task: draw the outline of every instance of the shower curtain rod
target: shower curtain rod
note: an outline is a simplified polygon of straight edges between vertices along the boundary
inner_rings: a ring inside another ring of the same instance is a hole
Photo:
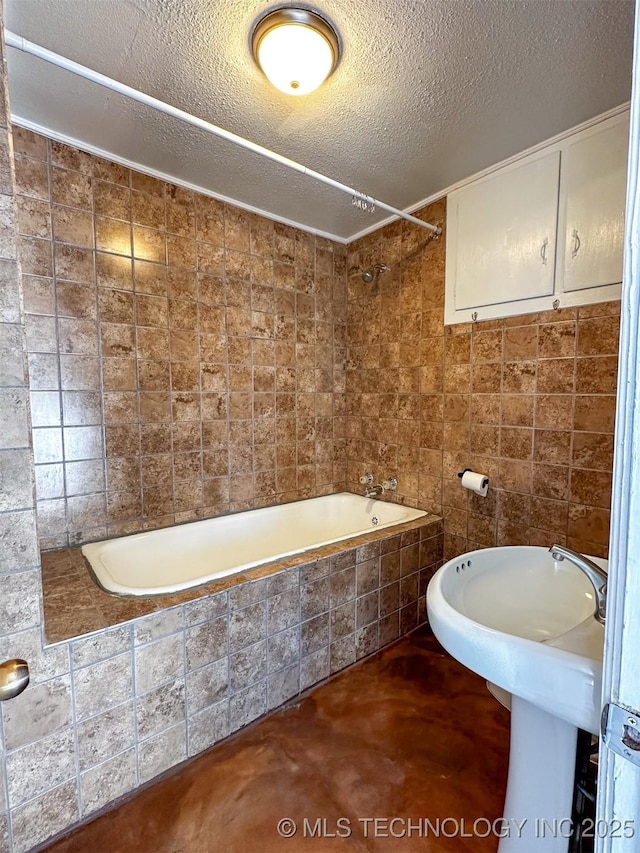
[[[32,55],[97,84],[223,139],[283,166],[301,173],[351,196],[355,205],[365,209],[377,207],[432,232],[437,237],[442,229],[431,224],[302,165],[273,151],[142,92],[49,50],[10,31],[5,29],[5,40],[7,45]]]

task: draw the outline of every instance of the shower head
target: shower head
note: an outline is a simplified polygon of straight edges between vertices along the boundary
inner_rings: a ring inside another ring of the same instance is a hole
[[[384,272],[388,269],[387,265],[382,263],[378,263],[363,271],[361,275],[362,279],[365,283],[371,283],[374,279],[379,273]]]

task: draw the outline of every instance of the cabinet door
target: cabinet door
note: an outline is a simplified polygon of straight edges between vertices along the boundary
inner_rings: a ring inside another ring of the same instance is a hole
[[[456,311],[535,298],[553,294],[560,154],[554,151],[498,173],[465,188],[455,194],[453,209],[455,272],[454,290]]]
[[[563,292],[578,291],[605,286],[621,282],[628,143],[628,116],[623,120],[591,133],[568,146],[562,155],[561,210],[561,227],[564,218],[564,251],[563,274],[560,278]]]

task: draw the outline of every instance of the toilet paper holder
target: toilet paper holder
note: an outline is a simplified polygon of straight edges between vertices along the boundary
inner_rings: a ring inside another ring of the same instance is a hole
[[[465,473],[472,470],[472,469],[468,467],[463,470],[464,471],[458,472],[457,477],[461,479]],[[489,477],[485,477],[482,482],[482,486],[483,488],[488,485],[489,481]]]

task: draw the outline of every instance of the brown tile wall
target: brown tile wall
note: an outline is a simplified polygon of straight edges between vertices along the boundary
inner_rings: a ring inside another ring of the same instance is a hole
[[[406,223],[395,223],[349,246],[347,294],[344,287],[347,260],[345,248],[153,179],[19,129],[14,132],[18,225],[23,276],[40,537],[43,547],[55,547],[200,517],[344,489],[346,455],[349,489],[359,491],[358,476],[371,469],[379,479],[395,474],[401,482],[397,498],[446,516],[446,555],[482,545],[559,540],[596,555],[607,552],[619,303],[449,327],[443,325],[445,243]],[[487,500],[463,493],[455,475],[467,465],[492,477]],[[360,277],[361,270],[379,261],[390,268],[367,286]],[[441,201],[422,212],[426,219],[444,224],[445,204]]]
[[[41,675],[43,664],[41,625],[41,589],[40,560],[36,530],[33,462],[31,450],[29,398],[19,262],[17,250],[12,147],[6,73],[4,40],[0,39],[0,662],[17,656],[27,658],[31,666],[32,683]],[[0,833],[0,851],[26,851],[30,846],[23,832],[22,843],[14,845],[14,839],[20,839],[19,823],[24,820],[24,810],[16,811],[13,826],[10,817],[12,792],[17,788],[28,788],[28,771],[20,778],[12,777],[7,755],[10,748],[7,735],[5,706],[15,705],[19,698],[0,703]],[[37,713],[24,720],[24,726],[28,729]],[[77,811],[68,817],[67,823],[77,819]],[[2,25],[2,5],[0,1],[0,29]]]
[[[358,490],[358,477],[370,469],[378,480],[395,474],[399,481],[398,499],[445,516],[445,559],[478,547],[511,544],[549,545],[558,542],[590,554],[606,556],[608,547],[619,320],[619,302],[449,327],[443,326],[445,239],[425,242],[427,234],[406,223],[395,223],[350,245],[348,261],[347,445],[348,489]],[[466,467],[489,474],[490,492],[484,499],[463,490],[456,475]],[[361,281],[361,270],[380,261],[391,267],[369,286]],[[445,226],[445,203],[440,201],[420,213],[426,220]]]
[[[341,360],[345,307],[345,247],[131,171],[18,128],[14,132],[18,222],[23,275],[40,535],[43,546],[49,548],[215,514],[322,494],[344,488],[344,464],[339,432]]]

